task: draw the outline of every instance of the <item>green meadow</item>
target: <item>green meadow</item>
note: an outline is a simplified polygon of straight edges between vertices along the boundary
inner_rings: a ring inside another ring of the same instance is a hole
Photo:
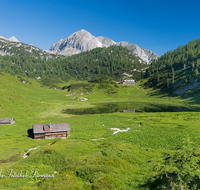
[[[69,90],[54,89],[44,86],[37,80],[17,77],[2,73],[0,76],[0,118],[13,117],[17,120],[13,125],[0,125],[0,189],[95,189],[163,189],[163,180],[159,177],[163,172],[157,168],[175,155],[180,155],[185,141],[189,139],[192,144],[192,149],[199,153],[200,137],[200,108],[198,104],[191,104],[191,99],[183,99],[177,96],[171,96],[168,94],[161,94],[159,90],[155,90],[150,88],[145,89],[142,81],[134,86],[119,86],[109,89],[101,87],[99,83],[90,91],[81,88]],[[136,110],[138,105],[145,105],[152,106],[152,111],[155,106],[168,106],[176,107],[177,110],[183,106],[194,111],[186,112],[146,112],[142,111],[133,113],[121,113],[117,112],[111,113],[75,115],[63,112],[63,110],[69,109],[92,108],[98,103],[105,103],[128,102],[133,100],[136,104]],[[56,123],[69,122],[71,128],[70,135],[67,139],[48,139],[36,140],[28,136],[28,129],[32,129],[33,124],[51,123]],[[118,128],[122,130],[129,130],[125,132],[119,132],[115,134],[111,128]],[[66,83],[59,84],[60,87],[67,86],[76,82],[70,81]],[[30,149],[37,147],[36,149],[29,152],[28,157],[23,158],[24,154]],[[88,101],[78,101],[80,97],[88,98]],[[199,182],[195,181],[198,188]],[[82,83],[77,80],[76,83]]]

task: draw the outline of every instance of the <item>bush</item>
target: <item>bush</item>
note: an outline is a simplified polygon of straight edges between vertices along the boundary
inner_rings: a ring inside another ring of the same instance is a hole
[[[108,92],[106,93],[110,94],[114,94],[118,92],[118,89],[114,87],[112,87],[106,91]]]
[[[98,77],[90,79],[88,82],[97,83],[106,83],[109,79],[109,77],[105,76],[101,77]]]
[[[101,172],[102,173],[107,173],[111,172],[111,167],[104,165],[100,166],[102,165],[88,165],[81,167],[82,168],[76,170],[76,174],[81,178],[87,180],[91,182],[93,182],[95,178],[95,175],[99,176]]]
[[[104,189],[125,189],[124,187],[124,183],[120,180],[115,177],[116,176],[105,175],[105,176],[99,179],[97,183],[96,181],[96,183],[92,185],[92,189],[101,189],[99,190]]]
[[[66,86],[62,87],[62,90],[68,89],[66,90],[70,91],[77,90],[75,91],[79,90],[82,90],[84,92],[92,92],[92,90],[95,85],[94,84],[82,83],[78,83],[74,84],[70,84],[69,86]]]
[[[182,190],[195,189],[199,189],[200,187],[200,160],[199,155],[200,152],[193,148],[192,149],[191,143],[188,138],[184,143],[181,149],[177,150],[175,154],[167,157],[165,162],[161,165],[157,166],[156,169],[158,171],[162,174],[156,177],[158,179],[155,181],[161,183],[162,189]]]
[[[62,81],[60,79],[56,78],[51,78],[53,79],[49,78],[44,78],[46,79],[42,79],[41,82],[42,85],[49,86],[52,88],[58,88],[56,84],[58,83],[62,83]]]

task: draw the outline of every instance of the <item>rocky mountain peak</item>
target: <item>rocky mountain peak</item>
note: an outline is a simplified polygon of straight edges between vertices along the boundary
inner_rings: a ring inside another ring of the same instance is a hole
[[[79,53],[83,51],[85,51],[93,49],[97,47],[102,47],[102,44],[92,35],[88,32],[85,30],[83,29],[79,31],[74,33],[65,39],[64,40],[62,39],[54,44],[53,44],[49,50],[52,53],[59,54],[63,55],[68,56]]]
[[[16,37],[13,36],[9,38],[10,41],[15,42],[19,42]]]
[[[13,36],[9,38],[9,39],[4,36],[0,35],[0,39],[7,40],[13,42],[19,42],[16,37]]]
[[[127,47],[128,49],[133,51],[138,56],[149,64],[153,59],[157,59],[158,57],[157,55],[149,50],[143,49],[138,46],[137,45],[122,41],[123,42],[115,42],[112,40],[108,38],[102,36],[98,37],[93,36],[92,34],[87,31],[83,29],[74,33],[65,39],[64,40],[62,39],[52,45],[48,52],[54,53],[55,54],[59,54],[67,56],[69,56],[85,51],[91,50],[98,47],[108,47],[112,45],[121,46]]]

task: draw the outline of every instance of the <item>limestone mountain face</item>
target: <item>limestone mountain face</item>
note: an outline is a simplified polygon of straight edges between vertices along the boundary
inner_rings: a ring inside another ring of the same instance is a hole
[[[4,36],[0,35],[0,40],[8,41],[13,42],[19,42],[17,38],[13,36],[9,38],[9,39]]]
[[[45,57],[47,59],[55,57],[59,57],[59,56],[45,52],[38,48],[33,46],[34,45],[30,45],[19,42],[16,37],[12,36],[11,38],[7,38],[4,36],[0,35],[0,55],[20,55],[27,57],[38,58],[38,57],[43,58]]]
[[[103,48],[104,47],[108,47],[113,45],[117,45],[117,43],[110,39],[102,36],[98,37],[96,39],[101,42]]]
[[[102,47],[102,43],[88,32],[84,30],[80,30],[80,31],[74,33],[64,40],[62,39],[54,44],[53,44],[49,50],[50,52],[63,55],[68,56],[79,53],[83,51],[85,51],[93,49],[97,47]]]
[[[9,38],[10,41],[15,42],[19,42],[16,37],[12,36],[13,37]]]
[[[141,59],[149,64],[155,59],[157,59],[159,56],[151,51],[146,49],[141,48],[137,45],[135,44],[131,44],[127,42],[121,42],[117,43],[118,46],[122,46],[128,48],[130,50],[131,50],[141,58]]]
[[[50,53],[58,54],[62,55],[69,56],[85,51],[91,50],[98,47],[108,47],[113,45],[126,47],[130,50],[131,50],[143,60],[149,64],[153,59],[157,59],[159,56],[152,52],[152,51],[141,48],[135,44],[131,44],[127,42],[115,42],[112,40],[108,38],[102,36],[98,37],[95,37],[91,34],[85,30],[81,30],[79,31],[74,33],[67,38],[66,39],[62,39],[51,46],[51,48],[47,51]]]

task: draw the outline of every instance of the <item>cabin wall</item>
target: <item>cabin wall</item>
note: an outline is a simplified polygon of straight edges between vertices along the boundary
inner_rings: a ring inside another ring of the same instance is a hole
[[[47,139],[52,138],[66,138],[67,136],[67,132],[61,132],[57,133],[47,133],[45,134],[45,138],[49,138]]]
[[[34,134],[34,138],[37,139],[42,139],[47,138],[45,139],[59,138],[67,138],[67,132],[60,132],[56,133],[50,133],[38,134]]]
[[[43,133],[39,133],[41,134],[34,134],[34,139],[41,139],[45,138],[45,134]]]

